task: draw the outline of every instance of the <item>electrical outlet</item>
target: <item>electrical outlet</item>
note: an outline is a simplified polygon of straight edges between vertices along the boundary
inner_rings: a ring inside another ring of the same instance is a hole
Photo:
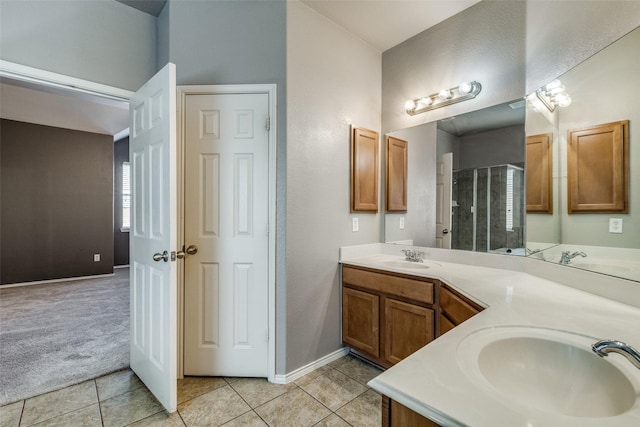
[[[352,218],[352,231],[354,232],[358,232],[359,230],[359,220],[356,216],[355,218]]]
[[[406,229],[405,228],[405,219],[404,217],[400,217],[399,220],[399,228],[402,230]]]
[[[609,232],[612,233],[616,233],[621,234],[623,229],[623,218],[609,218]]]
[[[100,260],[100,256],[101,258],[100,254],[94,254],[94,262],[99,262]]]

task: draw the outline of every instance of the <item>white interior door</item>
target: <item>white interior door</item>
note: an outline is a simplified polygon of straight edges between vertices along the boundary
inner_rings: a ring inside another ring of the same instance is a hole
[[[452,217],[451,206],[452,180],[453,153],[446,153],[439,157],[437,164],[437,175],[436,180],[437,190],[436,194],[437,198],[436,209],[436,247],[441,248],[451,249],[451,221]]]
[[[177,274],[176,263],[171,261],[171,252],[177,245],[176,122],[176,103],[175,64],[168,64],[138,91],[130,100],[130,156],[132,187],[132,217],[130,235],[130,353],[130,364],[132,369],[167,410],[174,413],[177,403]]]
[[[198,251],[185,258],[185,318],[184,375],[202,375],[268,377],[269,241],[269,95],[265,93],[243,94],[187,94],[184,109],[185,131],[185,245],[197,245]]]

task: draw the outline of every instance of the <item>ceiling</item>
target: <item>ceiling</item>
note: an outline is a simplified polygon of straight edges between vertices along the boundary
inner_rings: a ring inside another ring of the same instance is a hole
[[[479,2],[478,0],[300,0],[306,5],[368,43],[380,51],[384,51]],[[37,86],[3,78],[0,81],[0,92],[2,99],[0,106],[0,117],[9,119],[114,135],[128,127],[128,104],[111,101],[95,96],[86,95],[67,90],[47,88],[40,90]],[[165,5],[167,0],[115,0],[121,3],[157,17]]]

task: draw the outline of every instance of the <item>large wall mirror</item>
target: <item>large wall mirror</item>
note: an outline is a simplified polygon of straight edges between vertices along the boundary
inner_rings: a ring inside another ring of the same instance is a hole
[[[633,280],[640,281],[640,148],[640,109],[637,101],[640,94],[640,26],[558,78],[553,84],[561,84],[572,101],[566,106],[559,106],[552,112],[532,93],[528,98],[526,121],[526,136],[551,134],[553,213],[527,213],[527,246],[532,256],[550,262],[562,262],[562,252],[581,253],[568,261],[567,265]],[[628,181],[628,213],[605,212],[597,213],[568,213],[568,171],[567,140],[569,132],[625,120],[629,121]],[[621,220],[621,230],[615,227],[610,228],[612,218],[615,224]]]
[[[550,110],[531,102],[532,96],[439,121],[391,132],[387,135],[407,141],[409,155],[406,212],[385,214],[385,241],[425,246],[531,256],[550,262],[559,262],[564,251],[585,252],[587,257],[571,260],[570,266],[640,281],[640,232],[640,149],[640,134],[634,127],[640,120],[640,109],[633,105],[640,90],[637,78],[640,73],[640,27],[558,78],[571,98],[571,105]],[[629,157],[629,213],[567,214],[567,163],[566,134],[570,130],[622,120],[630,120]],[[546,135],[550,139],[551,162],[550,208],[545,212],[527,213],[525,195],[525,143],[527,136]],[[623,218],[623,233],[609,233],[610,218]]]

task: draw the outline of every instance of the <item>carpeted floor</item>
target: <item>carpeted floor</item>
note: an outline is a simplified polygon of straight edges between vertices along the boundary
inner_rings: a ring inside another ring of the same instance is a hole
[[[58,389],[125,368],[129,366],[129,268],[116,270],[114,277],[101,278],[10,288],[0,288],[0,405],[16,401]]]

